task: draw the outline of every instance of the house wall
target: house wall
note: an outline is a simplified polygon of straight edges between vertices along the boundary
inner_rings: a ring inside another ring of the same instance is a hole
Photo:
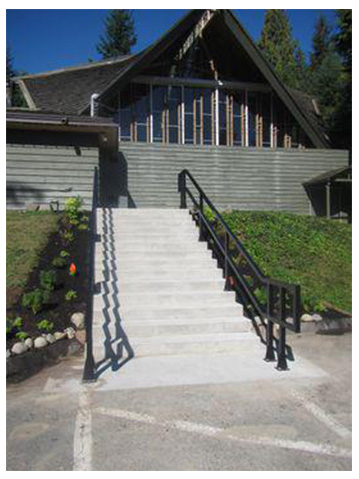
[[[322,150],[316,149],[298,150],[241,148],[219,147],[197,147],[181,145],[138,144],[121,142],[117,160],[118,184],[121,192],[112,186],[107,193],[113,205],[119,204],[118,197],[122,197],[125,183],[128,189],[130,206],[141,207],[179,207],[179,195],[177,191],[177,174],[186,167],[194,176],[217,207],[223,209],[228,207],[246,210],[284,210],[304,214],[310,214],[310,203],[302,183],[319,174],[348,164],[348,152],[343,150]],[[113,173],[117,169],[113,165]]]
[[[34,203],[48,207],[51,200],[59,200],[61,207],[67,198],[79,195],[83,198],[85,207],[90,207],[92,199],[92,189],[94,169],[99,163],[99,148],[78,146],[56,146],[52,145],[8,143],[6,151],[7,191],[7,208],[14,208],[21,209],[25,208],[27,203]],[[37,135],[32,134],[33,139]]]

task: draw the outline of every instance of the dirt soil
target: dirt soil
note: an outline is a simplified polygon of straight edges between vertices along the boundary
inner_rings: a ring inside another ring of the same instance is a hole
[[[19,316],[23,319],[23,327],[20,329],[32,337],[36,336],[45,331],[40,331],[37,326],[38,322],[45,319],[54,324],[53,332],[60,331],[72,325],[70,318],[74,312],[81,312],[85,313],[89,297],[88,282],[88,260],[89,230],[79,230],[73,227],[74,239],[71,243],[67,243],[62,237],[60,232],[69,226],[65,224],[65,219],[61,217],[58,231],[50,236],[47,244],[40,256],[38,264],[29,275],[23,294],[40,287],[40,275],[41,271],[55,270],[57,275],[57,281],[55,289],[51,292],[48,304],[44,305],[43,309],[35,315],[21,304],[22,296],[17,299],[15,303],[9,302],[6,314],[7,318],[13,319]],[[52,265],[53,259],[58,256],[63,249],[69,253],[66,266],[62,268],[57,268]],[[15,336],[17,331],[13,330],[7,337],[7,348],[11,348],[13,344],[20,340]],[[70,289],[77,292],[77,298],[70,301],[65,301],[65,295]],[[76,264],[77,272],[75,276],[70,276],[69,269],[71,263]]]

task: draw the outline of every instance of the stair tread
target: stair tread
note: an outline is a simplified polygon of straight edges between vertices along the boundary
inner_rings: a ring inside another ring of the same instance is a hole
[[[168,336],[164,335],[163,336],[141,337],[139,336],[130,338],[131,344],[148,343],[148,344],[153,343],[155,344],[160,343],[164,343],[199,342],[204,343],[214,341],[218,342],[233,341],[237,341],[248,340],[257,342],[257,338],[250,332],[231,332],[227,333],[222,333],[191,334],[172,335]]]

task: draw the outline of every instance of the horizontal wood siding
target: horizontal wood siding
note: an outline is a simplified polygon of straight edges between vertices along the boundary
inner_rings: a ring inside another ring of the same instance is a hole
[[[50,201],[59,200],[61,207],[67,198],[79,195],[83,198],[85,207],[90,207],[92,199],[92,188],[94,167],[99,164],[99,157],[98,148],[81,148],[48,146],[7,144],[7,160],[6,164],[7,182],[7,208],[25,208],[27,203],[34,203],[49,206]]]
[[[213,147],[196,148],[192,146],[179,145],[133,144],[121,143],[120,150],[127,163],[128,189],[136,207],[177,207],[179,203],[179,196],[177,192],[177,175],[184,168],[189,169],[216,205],[220,208],[237,208],[243,210],[285,210],[305,214],[310,213],[309,200],[301,183],[327,171],[346,165],[348,164],[348,151],[311,149],[303,150],[278,150],[247,148]]]

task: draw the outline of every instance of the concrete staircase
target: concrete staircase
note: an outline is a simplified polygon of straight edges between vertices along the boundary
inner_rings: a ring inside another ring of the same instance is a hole
[[[95,362],[105,364],[107,360],[113,363],[125,361],[133,357],[206,353],[230,353],[252,348],[257,339],[251,331],[251,321],[243,317],[243,307],[235,301],[235,292],[225,292],[222,274],[205,242],[198,242],[198,230],[187,210],[171,209],[104,209],[97,212],[98,230],[102,241],[96,244],[95,279],[101,283],[101,292],[94,298],[94,311],[93,338]]]

